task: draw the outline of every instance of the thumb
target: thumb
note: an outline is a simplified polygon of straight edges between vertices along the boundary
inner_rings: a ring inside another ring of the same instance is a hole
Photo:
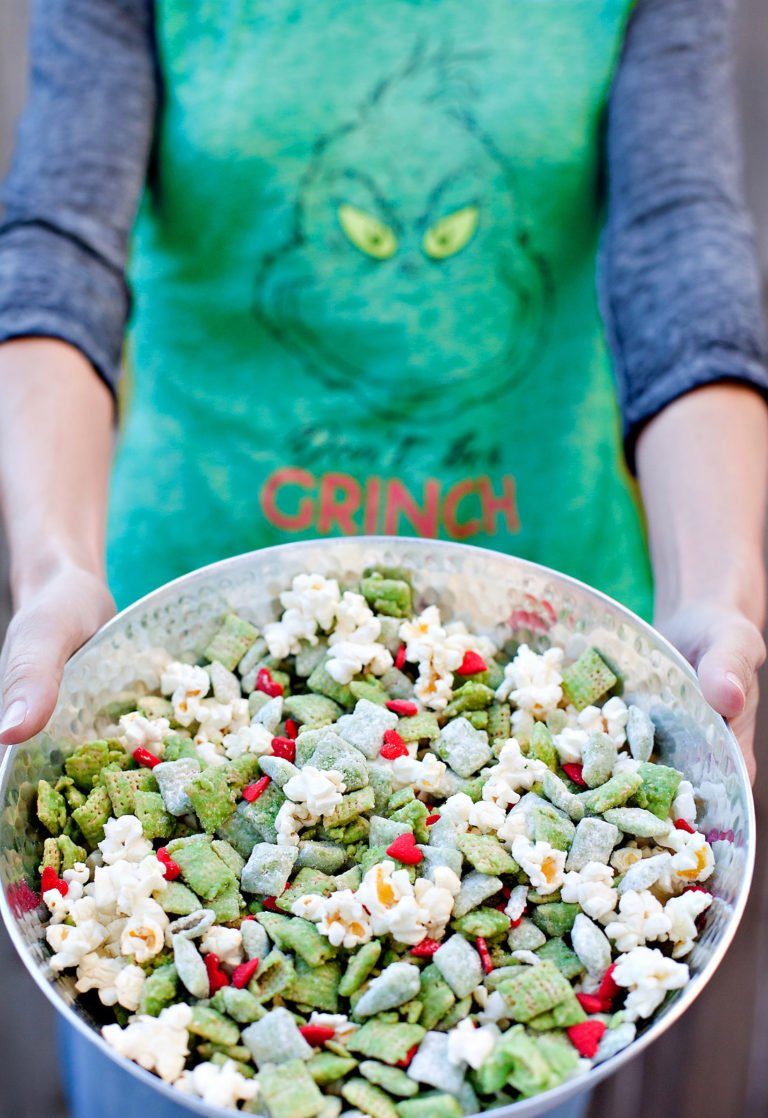
[[[742,617],[724,623],[699,661],[697,668],[702,692],[709,703],[724,717],[732,719],[742,714],[746,708],[749,694],[753,684],[756,671],[765,660],[766,651],[761,632],[751,623]]]
[[[105,585],[95,579],[84,581],[77,577],[70,577],[53,586],[16,614],[9,627],[0,662],[0,691],[2,695],[2,710],[0,714],[0,745],[11,745],[27,740],[45,726],[54,710],[65,664],[69,658],[114,611],[114,605]]]

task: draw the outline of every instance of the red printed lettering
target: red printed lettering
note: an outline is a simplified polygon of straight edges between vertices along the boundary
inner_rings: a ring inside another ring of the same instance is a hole
[[[475,518],[462,521],[458,520],[458,506],[465,498],[478,493],[480,479],[466,479],[452,487],[446,496],[443,508],[443,520],[448,534],[455,539],[466,539],[478,533],[482,527],[482,518]]]
[[[494,496],[491,480],[487,477],[481,477],[479,481],[484,520],[484,529],[487,534],[492,535],[496,532],[496,516],[500,517],[502,528],[506,527],[509,532],[516,532],[520,531],[520,525],[516,501],[516,488],[514,478],[508,475],[501,477],[501,489],[502,495],[498,498]]]
[[[315,485],[315,479],[311,473],[298,468],[285,467],[277,470],[267,479],[261,491],[260,502],[266,519],[275,526],[286,531],[303,531],[312,525],[315,514],[314,501],[308,496],[301,497],[294,513],[282,511],[277,504],[278,490],[291,485],[311,491]]]
[[[393,535],[398,533],[400,514],[415,528],[418,535],[425,537],[435,537],[438,532],[438,524],[440,485],[438,481],[431,479],[426,482],[424,488],[424,507],[420,508],[403,483],[398,479],[393,479],[388,482],[385,509],[384,534]]]
[[[354,535],[360,533],[352,518],[360,508],[362,501],[362,491],[358,482],[349,475],[340,473],[324,474],[320,481],[318,531],[322,534],[332,533],[335,523],[343,535]]]

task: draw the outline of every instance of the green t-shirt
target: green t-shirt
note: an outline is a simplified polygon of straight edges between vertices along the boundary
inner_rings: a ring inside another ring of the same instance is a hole
[[[198,565],[251,548],[319,535],[370,533],[438,536],[493,547],[549,564],[590,582],[646,615],[650,612],[651,581],[641,515],[622,457],[614,385],[595,296],[595,260],[600,227],[600,125],[631,0],[340,0],[334,1],[157,0],[157,36],[164,91],[152,176],[136,227],[132,271],[136,303],[130,338],[132,395],[115,472],[110,528],[110,575],[120,604]]]

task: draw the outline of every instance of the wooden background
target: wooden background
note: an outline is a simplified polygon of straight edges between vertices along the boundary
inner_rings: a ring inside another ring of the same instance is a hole
[[[716,977],[686,1017],[646,1054],[597,1090],[589,1118],[768,1118],[768,857],[759,855],[752,897],[739,934]],[[28,977],[0,929],[0,1118],[66,1118],[57,1078],[53,1011]],[[741,0],[738,24],[738,79],[746,153],[747,190],[756,219],[764,264],[768,272],[768,0]],[[15,121],[23,96],[27,0],[0,0],[0,176],[7,160]],[[5,553],[0,539],[0,633],[7,622],[10,610]],[[756,791],[760,832],[768,813],[768,765],[761,766]],[[759,731],[758,760],[765,751],[768,718],[764,704]],[[764,673],[764,691],[768,695],[768,672]]]

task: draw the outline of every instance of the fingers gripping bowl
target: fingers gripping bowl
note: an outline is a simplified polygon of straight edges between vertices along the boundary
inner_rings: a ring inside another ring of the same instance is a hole
[[[463,620],[471,632],[524,640],[533,648],[560,645],[573,660],[589,646],[596,646],[623,679],[623,697],[650,715],[655,725],[658,761],[684,772],[696,790],[698,813],[696,827],[706,835],[715,854],[715,868],[705,885],[713,895],[702,932],[687,959],[691,981],[671,995],[651,1022],[625,1050],[553,1090],[496,1109],[495,1114],[536,1115],[600,1080],[659,1036],[687,1007],[711,977],[735,931],[745,903],[752,870],[755,822],[748,781],[735,739],[702,698],[691,669],[659,635],[622,608],[583,585],[535,565],[483,550],[432,541],[374,538],[289,545],[247,555],[203,569],[165,587],[130,608],[103,629],[68,665],[59,703],[47,731],[5,757],[1,780],[3,913],[13,939],[33,977],[60,1010],[125,1069],[179,1102],[179,1092],[108,1047],[98,1031],[108,1017],[76,995],[73,971],[53,971],[44,927],[50,915],[37,894],[42,840],[35,815],[38,780],[58,780],[64,758],[81,741],[94,737],[94,713],[138,681],[157,692],[161,662],[157,650],[199,655],[220,626],[222,616],[231,610],[261,627],[281,614],[278,598],[296,575],[314,571],[347,584],[357,583],[366,567],[404,567],[412,575],[417,609],[437,602],[445,617]],[[212,1115],[233,1113],[186,1094],[183,1102],[192,1111]]]

